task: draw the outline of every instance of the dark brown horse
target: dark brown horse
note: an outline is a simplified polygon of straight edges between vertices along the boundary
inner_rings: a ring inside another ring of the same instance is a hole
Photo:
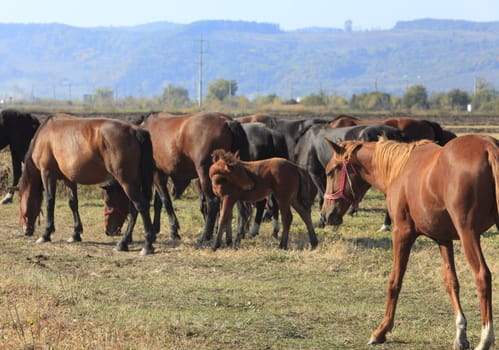
[[[394,254],[393,267],[389,281],[385,317],[372,335],[370,343],[383,343],[394,324],[394,317],[397,302],[412,245],[419,235],[424,235],[434,240],[439,246],[444,268],[444,280],[454,308],[456,329],[455,348],[467,350],[469,346],[466,334],[467,322],[460,305],[458,281],[455,268],[453,252],[453,240],[460,240],[464,253],[473,272],[479,297],[482,320],[481,341],[476,349],[489,349],[494,341],[492,310],[492,298],[491,275],[484,258],[480,243],[480,235],[490,227],[499,224],[499,140],[481,135],[468,135],[453,139],[442,148],[430,141],[406,144],[387,141],[361,143],[352,141],[339,144],[329,142],[335,153],[327,166],[327,188],[322,213],[329,224],[339,225],[349,205],[354,199],[351,193],[360,192],[371,185],[386,193],[386,203],[394,224],[392,238]]]
[[[18,183],[21,176],[22,168],[22,163],[31,141],[36,131],[40,124],[39,120],[34,116],[28,113],[25,113],[10,109],[0,111],[0,150],[8,146],[9,146],[11,155],[12,167],[13,173],[12,184],[6,196],[2,199],[0,203],[4,204],[8,203],[12,203],[14,191],[14,188]]]
[[[209,170],[211,180],[214,193],[222,199],[222,207],[218,224],[217,237],[212,247],[214,251],[222,244],[222,235],[225,230],[230,230],[233,206],[237,201],[252,202],[262,200],[272,193],[277,201],[281,217],[283,230],[280,245],[280,249],[287,249],[289,230],[292,220],[291,206],[295,209],[306,224],[312,249],[315,249],[318,243],[311,217],[311,210],[317,190],[307,172],[288,160],[281,158],[271,158],[263,160],[246,162],[240,160],[231,153],[223,150],[213,151],[213,163]],[[235,243],[236,248],[241,237],[237,236]]]
[[[212,238],[217,215],[220,207],[219,200],[213,192],[209,175],[209,168],[212,163],[211,153],[216,149],[224,149],[230,151],[240,151],[242,159],[248,159],[248,141],[240,123],[228,116],[220,113],[200,113],[192,115],[173,116],[165,113],[156,113],[147,117],[141,126],[149,131],[153,145],[153,154],[157,170],[154,177],[155,187],[161,197],[161,201],[155,200],[155,215],[154,224],[155,228],[159,229],[159,215],[162,203],[168,213],[172,230],[172,235],[178,237],[178,222],[167,189],[166,184],[168,177],[172,180],[176,194],[181,195],[192,180],[198,178],[205,202],[206,212],[205,226],[198,242],[199,246]],[[106,223],[106,229],[112,231],[109,226],[112,221],[114,227],[121,227],[124,221],[124,216],[119,212],[127,212],[127,207],[119,190],[115,190],[105,195],[104,199],[107,206],[120,206],[120,211],[111,212]],[[125,234],[129,241],[131,238],[135,219],[132,215]]]
[[[75,222],[74,231],[70,241],[81,241],[82,225],[78,211],[77,184],[96,184],[115,178],[142,217],[145,230],[145,245],[140,254],[153,253],[153,244],[155,237],[149,213],[149,203],[151,196],[153,169],[152,146],[148,132],[126,122],[102,118],[78,118],[61,114],[48,118],[39,128],[25,157],[25,169],[20,181],[20,215],[26,227],[25,234],[29,236],[33,234],[36,219],[40,213],[44,189],[46,197],[47,218],[45,232],[36,242],[41,243],[51,241],[51,234],[55,231],[54,212],[56,181],[63,180],[68,189],[69,203]],[[128,250],[127,242],[122,239],[117,246],[117,250]]]
[[[365,124],[384,124],[401,130],[405,135],[405,140],[409,142],[424,139],[435,140],[438,144],[443,145],[451,139],[457,136],[448,130],[444,130],[438,123],[422,119],[417,119],[409,117],[397,117],[381,119],[362,119],[346,115],[341,115],[328,123],[332,127],[344,127]]]

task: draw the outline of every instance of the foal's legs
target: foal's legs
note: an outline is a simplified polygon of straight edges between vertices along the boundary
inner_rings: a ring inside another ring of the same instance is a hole
[[[54,212],[56,192],[56,179],[47,172],[45,170],[42,174],[42,180],[45,191],[46,199],[46,209],[47,213],[45,233],[35,242],[39,243],[43,243],[51,241],[51,234],[55,231],[54,216]]]
[[[386,342],[386,335],[393,327],[396,308],[398,298],[402,285],[403,278],[406,270],[411,248],[417,236],[416,234],[411,233],[409,229],[400,232],[396,227],[392,232],[393,256],[393,265],[389,280],[386,307],[384,317],[377,329],[372,334],[369,344],[376,344]]]
[[[279,247],[281,249],[287,249],[288,247],[288,242],[289,232],[290,226],[292,222],[292,214],[289,202],[285,203],[281,202],[278,201],[279,208],[281,216],[282,226],[283,226],[282,235]]]
[[[225,196],[222,201],[222,206],[219,215],[218,227],[216,239],[211,247],[215,251],[221,246],[222,242],[222,238],[223,234],[228,226],[231,225],[232,219],[232,214],[233,208],[235,201],[228,196]]]
[[[459,284],[455,268],[453,247],[453,243],[450,239],[449,241],[440,241],[438,242],[442,260],[444,281],[446,289],[451,298],[454,310],[456,329],[456,337],[454,341],[454,349],[464,350],[465,349],[469,349],[469,344],[466,333],[467,323],[466,319],[461,307],[459,296]]]
[[[66,186],[68,198],[69,206],[72,212],[74,221],[74,230],[71,238],[68,239],[68,242],[81,242],[81,233],[83,232],[83,228],[78,209],[78,204],[77,187],[76,183],[66,182]]]
[[[311,207],[307,208],[301,203],[297,200],[295,200],[292,205],[293,207],[298,213],[306,225],[310,241],[312,251],[316,248],[318,244],[318,240],[314,229],[312,220],[311,215]]]

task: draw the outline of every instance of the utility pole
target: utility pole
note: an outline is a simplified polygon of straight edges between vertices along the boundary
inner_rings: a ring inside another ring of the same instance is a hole
[[[198,93],[198,105],[200,109],[202,107],[203,99],[203,44],[204,42],[203,38],[203,34],[201,34],[200,38],[199,67],[199,72]]]

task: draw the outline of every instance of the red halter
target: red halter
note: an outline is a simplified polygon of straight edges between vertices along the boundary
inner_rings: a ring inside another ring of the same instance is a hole
[[[359,201],[356,198],[352,185],[350,177],[348,173],[347,167],[348,165],[348,161],[344,161],[342,165],[340,181],[340,186],[339,190],[334,193],[330,194],[326,193],[324,195],[324,199],[328,200],[343,199],[348,202],[351,203],[354,208],[358,208]],[[348,180],[352,196],[352,199],[346,197],[344,193],[346,180]],[[351,169],[355,172],[354,168]]]
[[[117,207],[112,207],[104,211],[104,216],[108,216],[115,212],[122,216],[126,219],[128,216],[128,214],[126,214]]]

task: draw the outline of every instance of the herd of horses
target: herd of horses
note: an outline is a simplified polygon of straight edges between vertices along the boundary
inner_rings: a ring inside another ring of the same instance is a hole
[[[331,119],[304,119],[288,120],[263,114],[236,118],[220,113],[200,113],[189,115],[149,114],[135,124],[115,119],[101,118],[83,118],[57,113],[39,122],[36,117],[13,110],[3,110],[0,115],[0,147],[10,146],[13,170],[13,183],[2,203],[11,202],[14,189],[19,189],[20,216],[27,235],[33,235],[36,220],[40,213],[44,195],[47,215],[45,230],[37,242],[48,242],[55,229],[54,212],[56,181],[61,180],[65,183],[74,220],[74,231],[69,241],[80,241],[83,228],[78,211],[77,184],[100,184],[103,190],[106,234],[118,234],[127,217],[131,218],[115,249],[126,251],[131,240],[136,218],[140,214],[144,226],[145,242],[141,254],[151,254],[160,226],[160,214],[163,206],[168,215],[172,239],[180,239],[180,225],[173,208],[171,194],[178,199],[192,181],[196,182],[200,196],[199,201],[205,224],[197,243],[201,247],[211,240],[214,251],[222,245],[222,235],[226,233],[226,244],[238,247],[249,227],[250,202],[256,202],[257,215],[249,236],[257,235],[262,214],[266,206],[273,208],[274,236],[279,230],[278,215],[282,226],[280,248],[287,249],[293,208],[305,222],[312,250],[318,245],[311,214],[317,196],[320,204],[321,225],[339,226],[348,210],[357,206],[371,185],[385,194],[387,211],[385,225],[392,224],[393,266],[389,280],[385,316],[371,337],[369,344],[383,343],[393,326],[396,306],[411,248],[418,236],[425,235],[438,243],[444,268],[444,283],[453,303],[456,328],[455,349],[468,349],[467,324],[459,299],[459,285],[454,264],[453,241],[459,239],[473,273],[480,301],[482,328],[480,343],[475,349],[489,349],[494,343],[491,276],[480,246],[480,235],[493,225],[499,228],[499,141],[484,135],[457,136],[434,122],[406,117],[366,120],[344,115]],[[239,213],[236,237],[232,242],[232,209],[237,204]],[[154,188],[154,218],[149,217]],[[170,179],[172,188],[166,186]],[[24,165],[21,177],[21,161]]]

